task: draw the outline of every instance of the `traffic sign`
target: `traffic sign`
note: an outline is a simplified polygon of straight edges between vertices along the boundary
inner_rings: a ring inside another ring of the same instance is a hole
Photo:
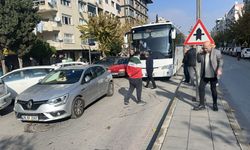
[[[189,37],[185,40],[184,44],[187,45],[201,45],[206,41],[210,41],[213,45],[214,43],[214,41],[207,30],[204,25],[200,19],[198,19],[194,27],[188,36]]]

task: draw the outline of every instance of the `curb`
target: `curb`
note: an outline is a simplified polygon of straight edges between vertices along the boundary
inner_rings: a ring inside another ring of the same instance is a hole
[[[242,150],[250,150],[250,146],[247,142],[247,139],[243,136],[241,128],[232,110],[232,109],[228,103],[224,98],[223,93],[221,89],[220,90],[219,88],[218,93],[222,102],[223,107],[225,111],[231,127],[238,143],[241,149]]]
[[[164,112],[162,117],[157,127],[155,132],[146,149],[147,150],[160,150],[163,144],[165,137],[166,134],[171,120],[173,115],[173,113],[176,107],[177,101],[177,97],[176,99],[177,93],[184,77],[182,77],[180,82],[177,87],[174,94],[175,95],[173,99],[172,99]]]

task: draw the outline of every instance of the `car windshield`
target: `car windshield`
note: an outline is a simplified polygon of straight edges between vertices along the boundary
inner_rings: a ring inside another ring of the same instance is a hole
[[[42,80],[39,84],[72,84],[78,82],[80,80],[83,70],[84,69],[69,69],[65,70],[57,70],[53,71]]]

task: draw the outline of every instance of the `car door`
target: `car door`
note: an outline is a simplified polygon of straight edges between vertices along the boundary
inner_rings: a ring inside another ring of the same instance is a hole
[[[83,97],[87,106],[88,104],[92,103],[95,99],[96,100],[99,95],[98,92],[99,92],[97,86],[97,80],[96,82],[95,77],[93,73],[92,68],[88,68],[84,73],[82,81],[82,85],[81,94]]]
[[[8,89],[11,93],[13,98],[17,96],[16,95],[21,93],[26,86],[25,86],[26,84],[25,79],[26,81],[23,70],[18,70],[20,71],[16,71],[9,74],[3,77],[2,79],[6,84],[8,88]]]
[[[100,66],[94,66],[93,69],[94,75],[95,73],[97,83],[98,85],[99,97],[100,97],[107,93],[107,88],[108,86],[106,80],[107,76],[106,78],[105,72],[106,72],[104,68]]]

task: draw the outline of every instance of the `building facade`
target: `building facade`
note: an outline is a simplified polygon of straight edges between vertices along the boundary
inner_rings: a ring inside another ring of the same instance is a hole
[[[122,23],[131,22],[133,23],[137,21],[146,22],[148,21],[148,16],[147,11],[148,13],[148,9],[147,5],[153,3],[153,1],[151,0],[121,0],[121,13],[122,11],[121,17],[121,21]]]
[[[240,16],[242,16],[244,4],[240,3],[238,3],[236,2],[233,7],[229,10],[230,11],[226,13],[224,17],[220,18],[217,19],[215,23],[216,23],[215,27],[214,27],[212,32],[214,36],[217,32],[222,32],[229,28],[231,24],[238,20]]]
[[[86,42],[81,40],[80,37],[81,33],[79,31],[78,26],[86,24],[88,20],[88,16],[96,15],[99,13],[103,13],[110,14],[119,18],[125,23],[127,18],[136,19],[136,18],[141,19],[145,21],[148,19],[147,12],[147,4],[153,2],[150,0],[33,0],[34,6],[40,8],[38,12],[41,17],[42,21],[36,27],[35,32],[38,36],[47,41],[50,45],[55,47],[58,53],[64,55],[64,57],[71,58],[76,61],[80,57],[88,59],[89,55],[89,49],[91,49],[91,52],[94,58],[97,53],[98,46],[89,46]],[[134,12],[129,14],[124,12],[128,10]]]

